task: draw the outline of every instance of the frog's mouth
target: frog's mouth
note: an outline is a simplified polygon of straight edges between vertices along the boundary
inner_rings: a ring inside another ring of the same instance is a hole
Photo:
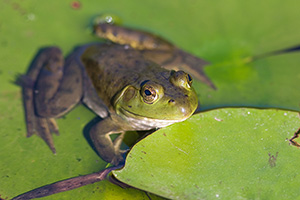
[[[119,115],[123,118],[136,130],[148,130],[156,128],[160,128],[168,126],[174,123],[183,121],[187,119],[189,117],[187,117],[180,119],[157,119],[144,116],[131,112],[123,108],[120,108],[119,111]]]

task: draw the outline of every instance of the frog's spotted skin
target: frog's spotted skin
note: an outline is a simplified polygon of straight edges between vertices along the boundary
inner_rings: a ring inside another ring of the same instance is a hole
[[[173,123],[183,121],[192,115],[198,104],[197,96],[192,86],[191,76],[181,70],[183,66],[210,85],[212,84],[202,71],[205,62],[177,48],[159,37],[146,33],[106,24],[104,29],[100,30],[98,26],[94,27],[96,34],[106,37],[119,44],[111,43],[92,44],[77,48],[65,61],[59,49],[54,47],[46,48],[39,53],[26,76],[27,82],[23,87],[28,135],[37,134],[43,138],[55,153],[55,149],[51,136],[51,132],[58,132],[58,128],[55,122],[55,118],[62,116],[81,101],[103,119],[92,127],[90,131],[90,136],[101,158],[115,165],[123,162],[122,152],[119,148],[125,131],[138,130],[148,130],[167,126]],[[121,132],[119,137],[113,142],[108,135]],[[180,69],[179,71],[170,70],[172,65],[174,69]]]

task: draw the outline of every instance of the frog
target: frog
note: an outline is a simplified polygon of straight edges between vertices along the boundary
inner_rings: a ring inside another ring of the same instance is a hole
[[[99,23],[94,25],[94,34],[106,41],[85,44],[78,47],[65,59],[62,52],[57,46],[43,48],[36,56],[23,80],[23,95],[28,138],[35,134],[42,138],[48,145],[53,153],[57,153],[52,138],[53,133],[58,135],[59,131],[56,120],[70,111],[78,104],[83,104],[102,119],[92,126],[89,132],[90,138],[98,154],[103,160],[116,166],[124,162],[124,156],[128,150],[122,150],[121,146],[125,133],[129,131],[144,131],[155,130],[187,119],[194,113],[198,106],[198,97],[192,84],[192,76],[213,88],[215,87],[211,80],[207,77],[203,70],[207,62],[177,47],[165,39],[154,34],[109,23]],[[118,134],[117,139],[111,140],[111,134]]]

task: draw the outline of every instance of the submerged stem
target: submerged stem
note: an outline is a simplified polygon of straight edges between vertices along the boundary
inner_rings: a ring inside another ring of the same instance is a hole
[[[97,182],[104,180],[109,173],[113,170],[120,168],[124,166],[115,166],[117,167],[113,167],[107,168],[99,172],[94,173],[86,175],[84,175],[60,181],[31,190],[18,196],[13,198],[12,200],[26,200],[43,197],[62,192],[71,190],[80,187]]]

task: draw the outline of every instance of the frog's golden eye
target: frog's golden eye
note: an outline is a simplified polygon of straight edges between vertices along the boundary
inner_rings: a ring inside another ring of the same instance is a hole
[[[142,87],[141,94],[145,103],[152,104],[158,97],[158,95],[154,87],[153,87],[150,85],[146,84]]]
[[[193,80],[191,76],[188,74],[187,75],[187,81],[189,86],[191,87],[192,85]]]

